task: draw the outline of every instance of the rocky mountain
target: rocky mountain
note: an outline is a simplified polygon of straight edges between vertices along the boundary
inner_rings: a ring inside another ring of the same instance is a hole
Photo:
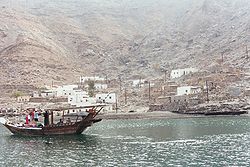
[[[78,81],[79,75],[106,75],[110,78],[117,78],[118,74],[125,78],[130,78],[138,75],[148,77],[155,77],[163,75],[163,71],[179,67],[196,67],[205,70],[212,68],[217,65],[223,54],[224,63],[230,66],[242,69],[249,73],[249,61],[246,56],[246,46],[250,47],[250,0],[244,0],[157,0],[90,0],[62,0],[58,1],[42,0],[37,1],[31,0],[20,0],[14,1],[0,0],[0,73],[1,77],[0,84],[28,84],[40,86],[56,81],[65,83]]]

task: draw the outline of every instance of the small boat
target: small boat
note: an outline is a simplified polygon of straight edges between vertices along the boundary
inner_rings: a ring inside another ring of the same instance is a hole
[[[93,124],[101,121],[103,119],[97,119],[95,118],[99,112],[103,109],[103,105],[98,105],[94,106],[89,106],[74,108],[49,109],[45,112],[51,116],[51,123],[47,123],[47,125],[35,127],[26,126],[22,125],[14,124],[7,121],[2,118],[0,121],[1,123],[15,135],[30,136],[38,136],[59,135],[63,135],[80,134],[89,127],[93,125]],[[68,115],[64,115],[64,111],[66,110],[75,109],[81,109],[84,108],[91,108],[91,109],[86,115],[76,114],[72,115],[77,118],[76,119],[75,121],[69,122],[63,123],[65,122],[60,122],[56,124],[53,123],[53,112],[59,111],[63,111],[63,113],[62,120],[63,118]],[[101,107],[100,108],[97,112],[97,107]]]

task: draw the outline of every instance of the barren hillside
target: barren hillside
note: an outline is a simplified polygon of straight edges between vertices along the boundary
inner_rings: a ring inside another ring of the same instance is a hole
[[[156,77],[162,75],[163,71],[178,67],[194,66],[206,70],[216,65],[216,61],[224,54],[224,63],[248,71],[250,61],[246,59],[245,48],[246,44],[250,49],[250,1],[246,0],[182,0],[178,1],[172,0],[165,1],[143,0],[125,0],[121,1],[115,0],[104,1],[100,0],[63,0],[57,1],[41,0],[37,1],[29,0],[21,0],[15,1],[0,0],[0,66],[1,84],[28,84],[39,86],[56,81],[60,81],[65,83],[77,81],[79,75],[107,74],[109,78],[121,75],[128,78],[134,75],[140,75],[148,77]]]

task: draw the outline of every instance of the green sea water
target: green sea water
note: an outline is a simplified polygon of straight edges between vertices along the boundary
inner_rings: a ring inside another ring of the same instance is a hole
[[[96,124],[90,128],[81,135],[71,136],[37,137],[22,137],[13,135],[1,125],[0,128],[0,166],[60,166],[64,167],[75,166],[167,166],[250,166],[250,119],[245,117],[210,117],[208,118],[168,119],[156,120],[105,120]]]

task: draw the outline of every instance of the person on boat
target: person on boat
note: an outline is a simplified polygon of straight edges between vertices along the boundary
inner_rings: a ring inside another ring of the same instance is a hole
[[[63,123],[63,120],[61,118],[57,124],[60,125],[64,124]]]
[[[34,119],[37,123],[39,119],[39,117],[38,113],[39,112],[35,111],[34,115]]]
[[[31,114],[31,118],[32,122],[34,119],[34,115],[35,113],[33,108],[32,110]]]
[[[44,123],[45,127],[47,125],[49,125],[49,115],[48,111],[45,111],[44,116]]]
[[[30,114],[28,114],[28,122],[32,121],[31,120]]]
[[[69,117],[67,120],[67,123],[71,123],[71,119]]]
[[[36,125],[36,127],[41,128],[43,127],[43,124],[41,122],[37,122]]]
[[[26,124],[29,124],[29,119],[27,114],[26,117]]]
[[[94,115],[95,111],[94,108],[90,108],[88,112],[91,113],[93,113]]]
[[[30,122],[29,126],[32,127],[36,127],[36,122],[34,120]]]

